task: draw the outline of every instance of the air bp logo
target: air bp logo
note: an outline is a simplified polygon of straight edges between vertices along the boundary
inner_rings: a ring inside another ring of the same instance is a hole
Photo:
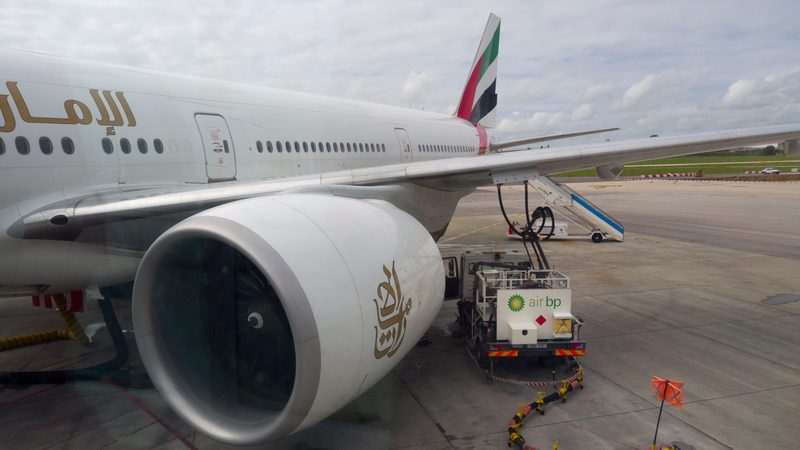
[[[508,301],[508,306],[511,311],[516,312],[520,312],[524,308],[525,302],[524,298],[519,295],[512,295]]]

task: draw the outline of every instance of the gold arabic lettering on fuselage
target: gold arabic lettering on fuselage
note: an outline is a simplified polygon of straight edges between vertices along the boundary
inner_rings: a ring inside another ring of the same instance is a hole
[[[376,333],[375,337],[374,358],[392,357],[399,349],[405,336],[407,321],[412,305],[412,299],[403,297],[398,277],[395,269],[395,265],[393,261],[391,272],[384,264],[383,271],[388,280],[379,284],[377,290],[377,299],[373,300],[376,307],[378,319],[378,325],[374,327]]]
[[[3,123],[0,127],[0,132],[12,132],[16,127],[17,122],[9,101],[10,96],[19,113],[19,119],[23,122],[37,124],[86,125],[91,124],[93,120],[92,111],[85,103],[72,99],[65,100],[63,106],[67,117],[44,117],[34,116],[30,111],[17,82],[9,81],[5,83],[10,95],[0,95],[0,115],[3,119]],[[90,89],[90,93],[99,113],[96,123],[101,126],[108,127],[120,126],[124,125],[123,112],[129,127],[136,126],[137,122],[132,110],[125,97],[123,92],[119,91],[115,92],[116,101],[109,90]],[[102,92],[102,99],[99,93]]]

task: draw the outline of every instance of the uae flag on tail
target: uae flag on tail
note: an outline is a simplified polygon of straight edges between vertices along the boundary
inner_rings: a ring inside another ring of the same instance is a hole
[[[470,70],[469,75],[456,112],[456,116],[469,121],[475,125],[490,128],[495,126],[495,109],[497,102],[496,85],[499,44],[500,18],[491,13],[488,21],[476,55]]]
[[[63,294],[66,300],[66,309],[71,312],[82,313],[84,312],[84,291],[71,291]],[[43,307],[52,309],[56,307],[52,295],[41,294],[32,296],[32,305],[35,307]]]

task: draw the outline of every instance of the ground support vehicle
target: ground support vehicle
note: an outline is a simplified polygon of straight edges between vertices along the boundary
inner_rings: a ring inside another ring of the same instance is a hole
[[[527,255],[516,252],[484,252],[463,252],[458,260],[454,255],[444,256],[451,298],[459,298],[458,309],[458,321],[469,351],[481,366],[489,369],[489,377],[494,377],[494,362],[496,358],[535,358],[548,363],[566,362],[570,357],[583,356],[586,350],[586,342],[580,339],[580,331],[583,321],[571,312],[572,295],[568,277],[556,270],[548,268],[532,268]]]

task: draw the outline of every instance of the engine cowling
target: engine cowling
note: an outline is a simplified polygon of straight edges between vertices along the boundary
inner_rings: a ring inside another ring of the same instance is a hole
[[[621,174],[624,169],[624,164],[616,163],[609,164],[596,167],[596,172],[599,178],[603,180],[613,180]]]
[[[184,220],[160,236],[143,257],[134,285],[133,315],[137,344],[152,381],[175,411],[197,429],[215,439],[232,444],[252,444],[276,439],[310,426],[328,416],[372,386],[395,366],[415,345],[440,310],[444,288],[444,273],[438,248],[426,229],[411,216],[384,201],[352,199],[327,195],[298,193],[239,201],[214,208]]]

